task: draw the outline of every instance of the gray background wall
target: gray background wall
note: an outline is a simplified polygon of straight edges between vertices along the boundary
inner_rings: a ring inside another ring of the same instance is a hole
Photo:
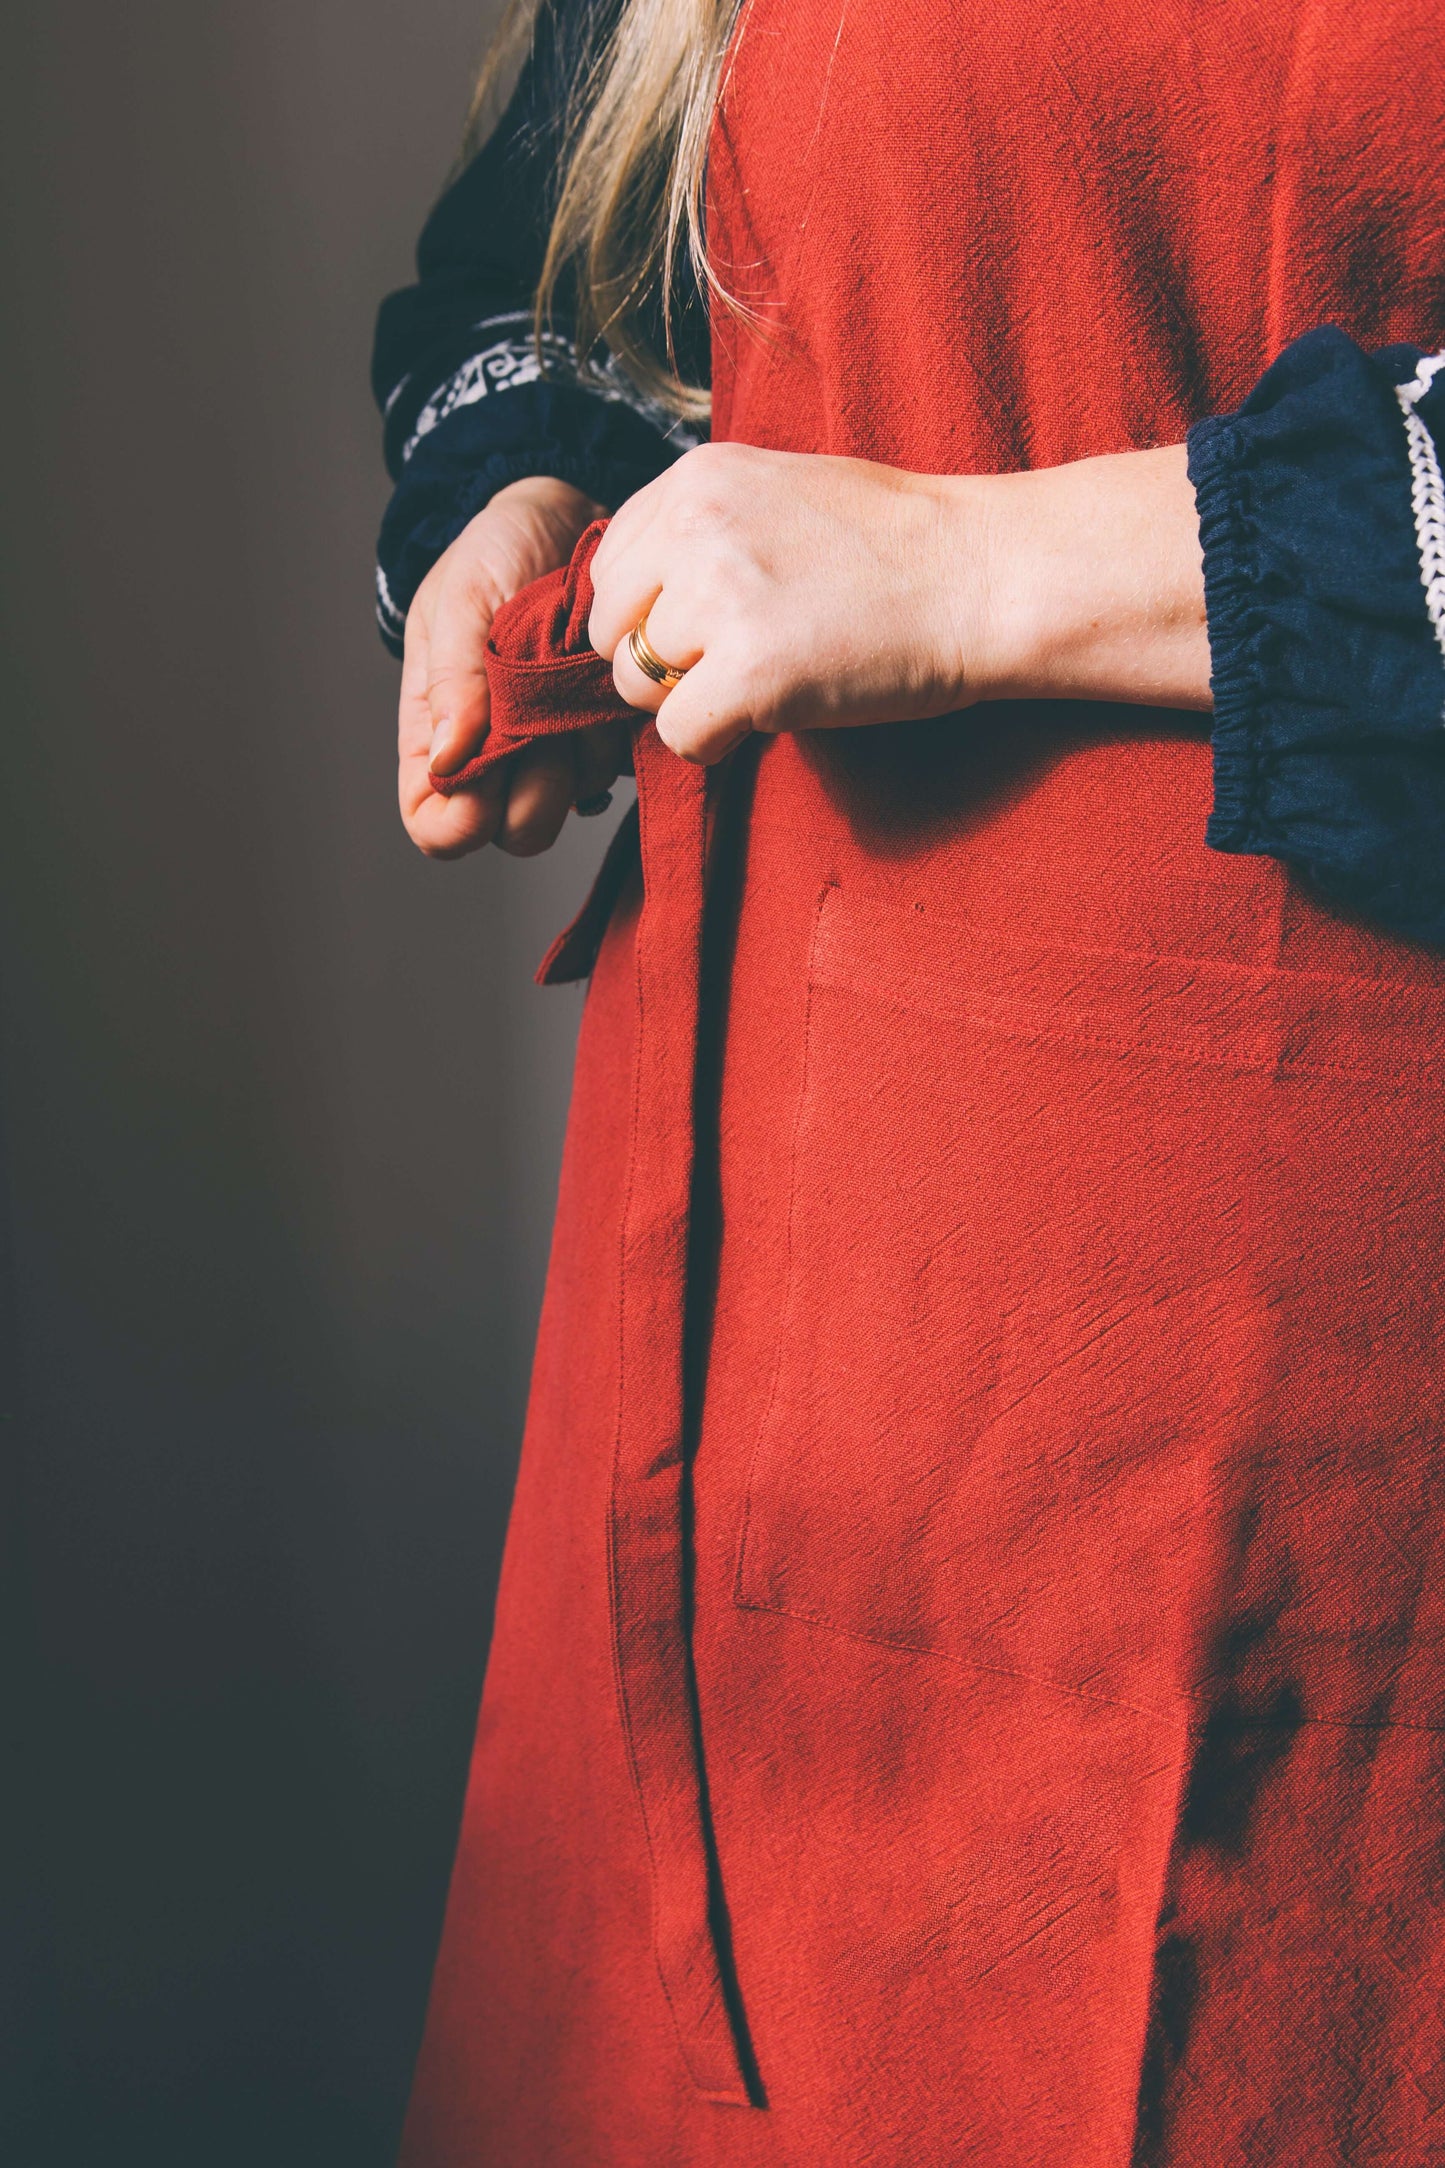
[[[393,814],[393,670],[369,624],[370,545],[384,490],[364,372],[375,300],[406,276],[410,242],[451,158],[489,0],[21,0],[8,19],[0,83],[4,216],[0,405],[4,542],[3,1105],[7,1228],[7,1646],[21,1656],[11,1727],[27,1814],[16,1838],[5,2160],[16,2166],[380,2164],[392,2157],[453,1842],[545,1250],[578,997],[531,989],[530,965],[579,896],[605,838],[585,827],[548,860],[431,867],[410,851]]]

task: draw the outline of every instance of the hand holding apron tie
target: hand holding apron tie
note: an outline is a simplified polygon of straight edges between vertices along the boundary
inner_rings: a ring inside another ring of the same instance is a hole
[[[869,461],[721,443],[698,447],[628,501],[610,522],[592,563],[591,642],[612,664],[616,690],[628,704],[656,715],[661,740],[684,760],[713,764],[745,735],[913,720],[1015,697],[1098,698],[1187,707],[1209,706],[1209,667],[1197,518],[1182,446],[1095,459],[1040,472],[985,477],[917,474]]]

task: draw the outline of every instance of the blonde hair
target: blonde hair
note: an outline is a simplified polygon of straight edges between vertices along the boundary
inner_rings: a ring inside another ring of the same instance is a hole
[[[575,334],[583,356],[603,341],[640,388],[682,417],[705,418],[710,405],[707,390],[684,383],[677,368],[674,336],[677,275],[684,262],[690,264],[699,291],[735,308],[708,263],[703,230],[703,186],[708,143],[726,52],[741,0],[625,0],[610,30],[600,31],[588,0],[588,16],[563,119],[560,186],[535,300],[538,342],[549,323],[560,283],[569,272],[575,289]],[[546,0],[511,0],[474,94],[467,132],[468,149],[479,148],[516,80]],[[647,304],[661,302],[664,351],[647,336]]]

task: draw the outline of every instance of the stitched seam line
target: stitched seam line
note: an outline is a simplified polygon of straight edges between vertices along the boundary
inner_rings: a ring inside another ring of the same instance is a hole
[[[1065,1020],[1055,1025],[1030,1023],[989,1015],[980,1010],[954,1011],[923,1010],[919,1013],[962,1017],[972,1025],[1023,1041],[1072,1044],[1113,1055],[1148,1058],[1190,1066],[1205,1066],[1246,1073],[1266,1073],[1284,1082],[1292,1078],[1323,1078],[1390,1089],[1417,1091],[1435,1072],[1423,1061],[1418,1069],[1364,1070],[1323,1063],[1292,1060],[1279,1053],[1256,1058],[1220,1050],[1214,1042],[1202,1041],[1196,1047],[1184,1042],[1158,1046],[1120,1033],[1091,1032]],[[915,1006],[899,1001],[898,1006]]]
[[[647,910],[645,838],[649,815],[640,775],[636,805],[645,891],[635,936],[634,967],[636,1032],[626,1183],[620,1227],[618,1330],[619,1392],[608,1522],[608,1581],[612,1620],[611,1643],[613,1676],[628,1764],[648,1855],[652,1951],[655,1971],[671,2018],[679,2052],[695,2090],[704,2098],[734,2103],[737,2094],[709,2087],[694,2061],[689,2028],[672,1995],[661,1952],[658,1856],[637,1749],[636,1726],[628,1692],[621,1646],[621,1595],[617,1541],[624,1424],[627,1404],[628,1239],[636,1182],[637,1151],[642,1119],[642,1094],[647,1005],[644,990],[643,916]]]
[[[612,1626],[610,1637],[614,1680],[628,1764],[648,1854],[652,1952],[661,1990],[671,2016],[679,2051],[695,2088],[702,2082],[690,2058],[686,2027],[675,2005],[660,1958],[658,1861],[641,1772],[620,1642],[621,1596],[617,1542],[624,1420],[627,1403],[628,1240],[635,1185],[638,1137],[640,1133],[644,1030],[643,956],[640,914],[634,948],[636,1035],[626,1183],[620,1225],[618,1329],[618,1408],[608,1522],[608,1576]],[[640,788],[637,803],[640,830],[647,825]],[[647,908],[644,847],[644,914]]]
[[[1120,1709],[1192,1735],[1210,1722],[1209,1690],[1188,1691],[1188,1705],[1176,1711],[1091,1689],[1001,1663],[990,1663],[975,1655],[885,1633],[871,1633],[832,1618],[753,1598],[739,1598],[737,1607],[764,1616],[776,1616],[865,1645],[928,1658],[1078,1700]],[[1364,1719],[1306,1714],[1298,1722],[1315,1728],[1384,1731],[1401,1729],[1431,1734],[1445,1732],[1445,1724],[1394,1718],[1368,1722]],[[1271,1729],[1267,1720],[1260,1719],[1258,1729]]]
[[[1004,939],[989,942],[987,956],[1097,961],[1170,967],[1202,973],[1222,981],[1257,982],[1262,978],[1292,988],[1318,989],[1322,992],[1337,988],[1372,995],[1415,997],[1423,993],[1433,1006],[1441,1005],[1445,988],[1404,978],[1383,978],[1360,972],[1326,970],[1289,964],[1238,962],[1228,958],[1146,947]],[[892,928],[917,923],[912,912],[892,904],[873,905],[870,915],[889,928],[891,960],[898,953],[898,938]],[[964,923],[933,919],[932,928],[963,940],[969,931]],[[834,979],[819,969],[817,983],[852,991],[856,982],[847,978]],[[969,1014],[969,1009],[938,1009],[931,1003],[918,1002],[932,1013]],[[887,997],[915,1006],[890,989]],[[932,983],[932,967],[926,973],[926,983]],[[1008,996],[987,997],[1008,1000]]]
[[[773,1362],[766,1403],[754,1440],[745,1484],[743,1511],[734,1578],[734,1602],[750,1608],[753,1600],[745,1593],[754,1492],[768,1437],[781,1374],[783,1350],[794,1307],[794,1230],[798,1182],[798,1161],[813,1059],[812,1012],[818,981],[815,965],[824,909],[835,887],[830,882],[820,890],[809,947],[809,965],[803,1024],[803,1070],[789,1145],[789,1180],[780,1325],[774,1336]]]

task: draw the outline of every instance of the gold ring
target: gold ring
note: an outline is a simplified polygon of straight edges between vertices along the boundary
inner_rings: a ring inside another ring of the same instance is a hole
[[[628,636],[628,649],[633,660],[646,677],[668,690],[674,689],[686,673],[686,666],[678,666],[668,663],[656,653],[646,638],[647,615],[645,614]]]

